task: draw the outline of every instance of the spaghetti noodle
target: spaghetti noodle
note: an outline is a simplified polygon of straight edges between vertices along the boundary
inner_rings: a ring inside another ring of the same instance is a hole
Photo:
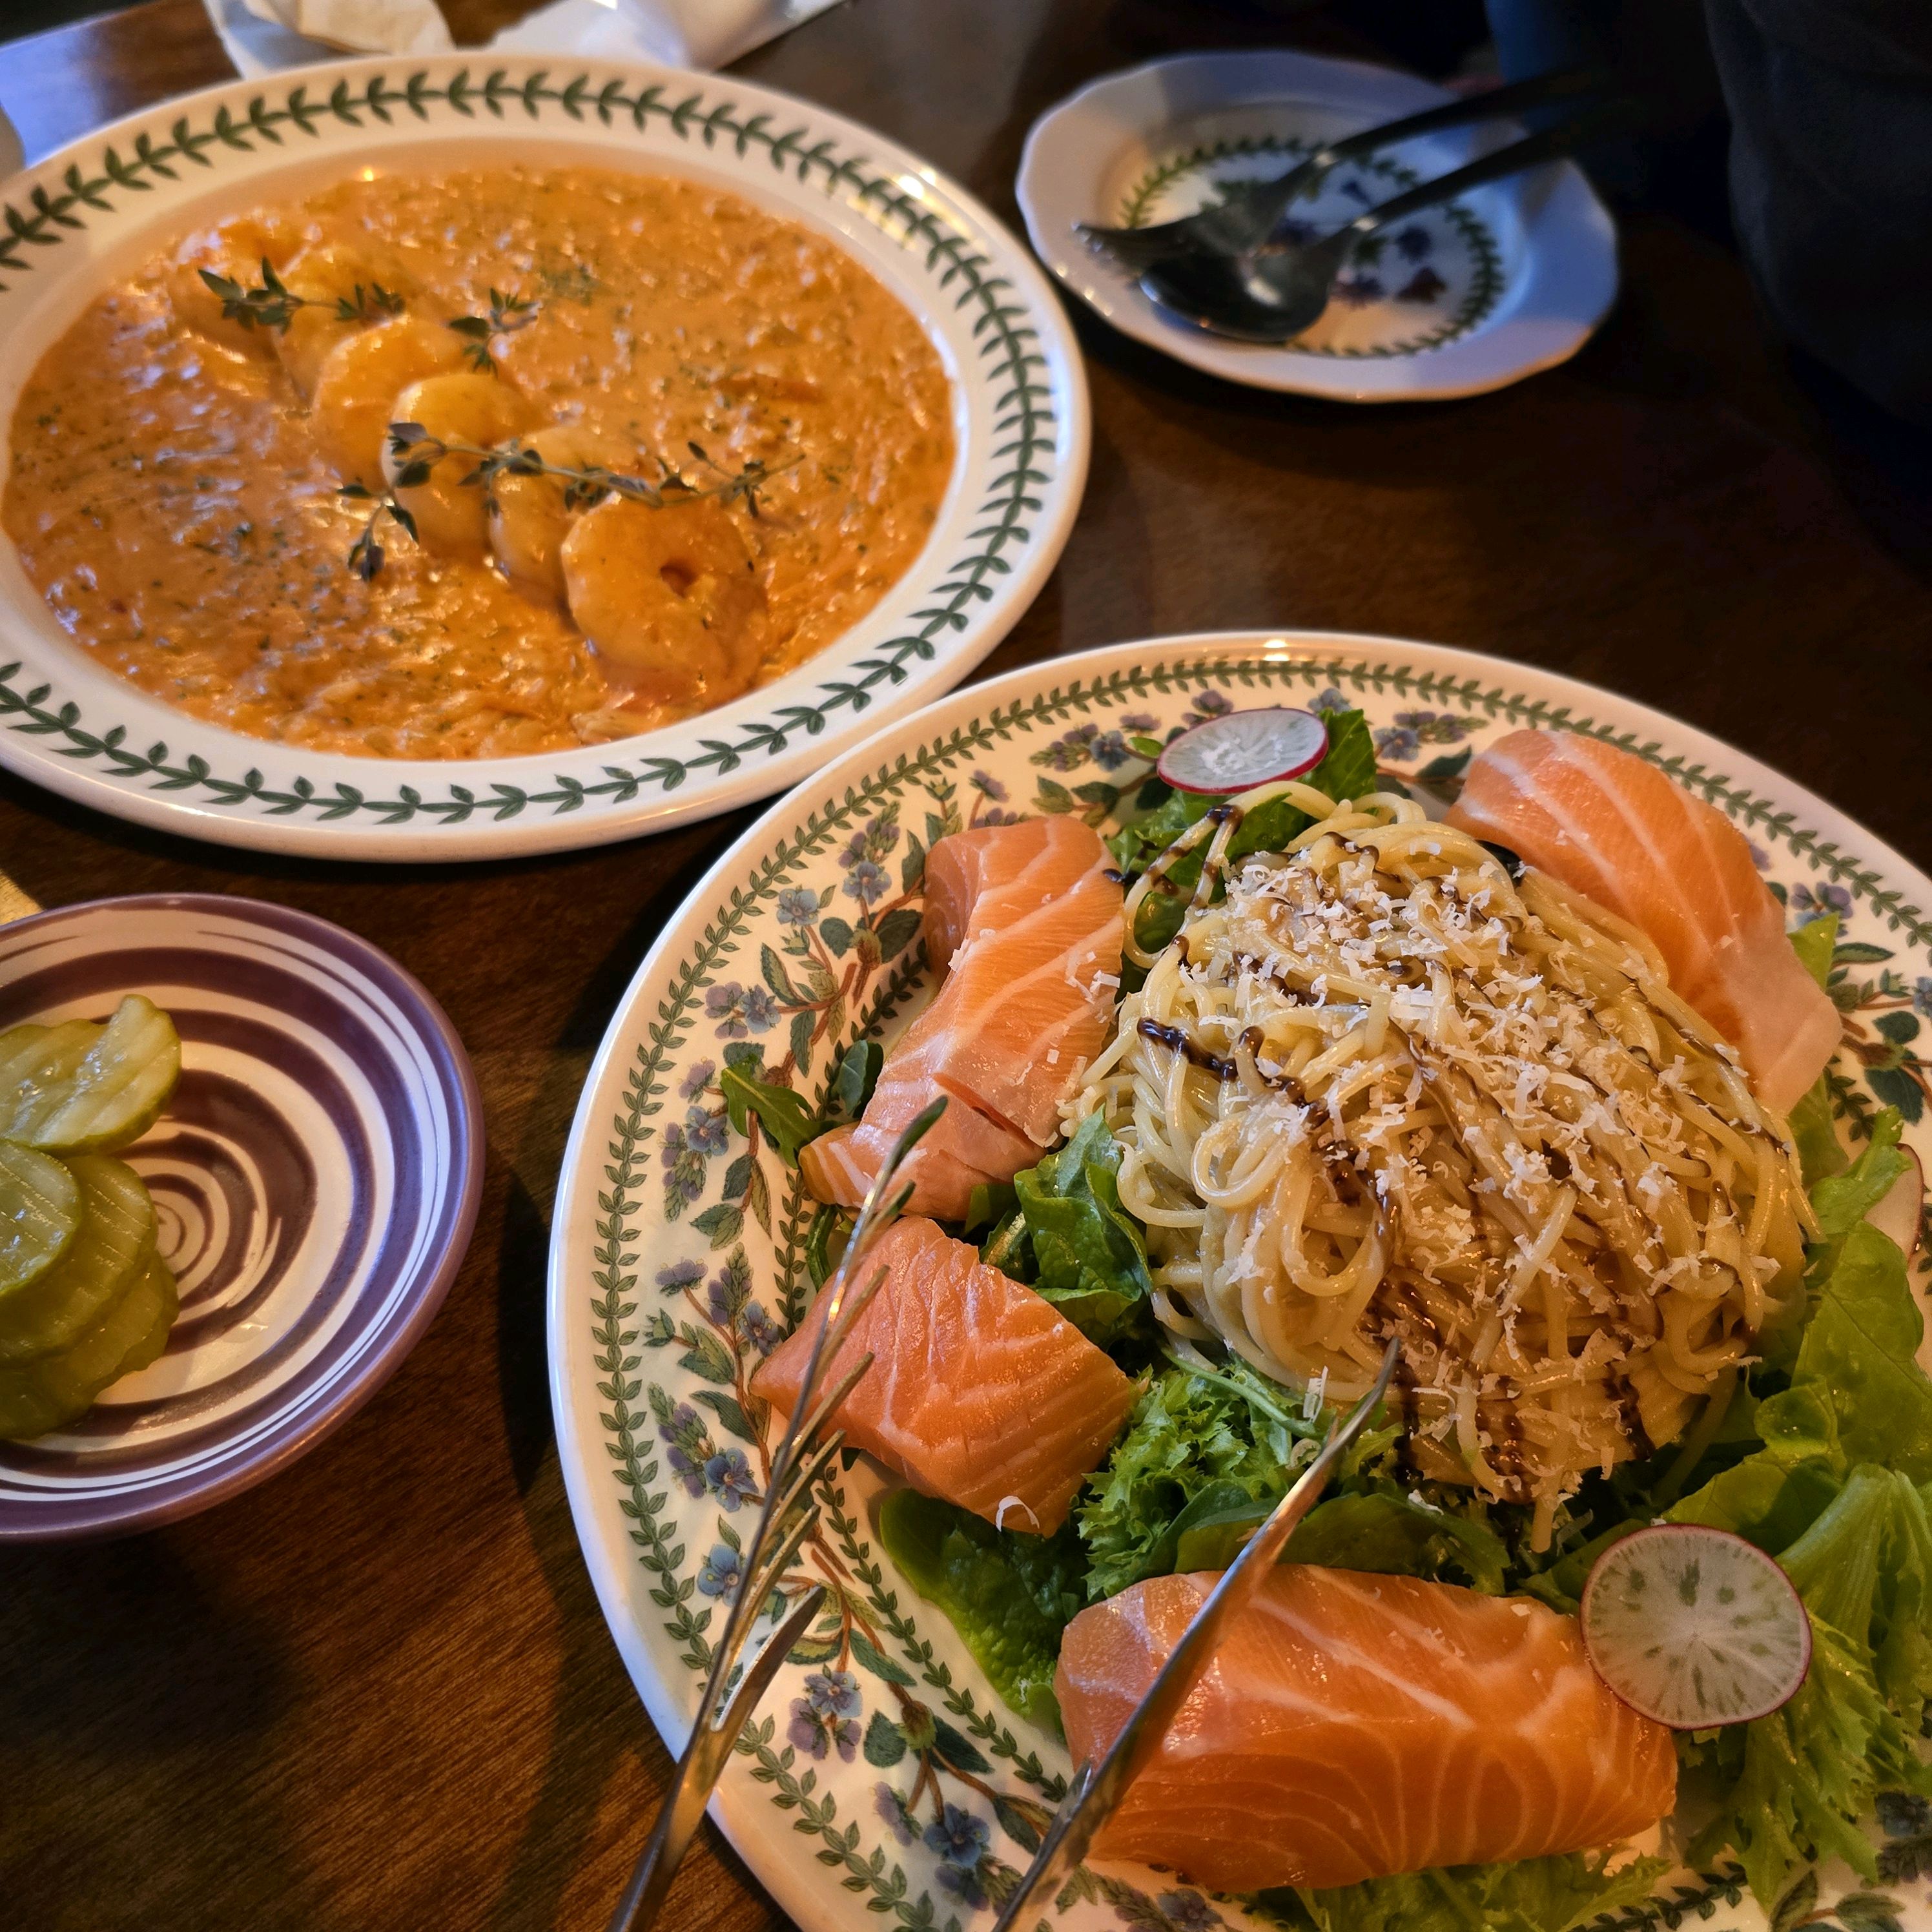
[[[1304,784],[1263,787],[1197,825],[1136,883],[1127,902],[1129,952],[1148,972],[1068,1114],[1102,1111],[1123,1150],[1120,1198],[1147,1226],[1160,1318],[1178,1336],[1216,1339],[1276,1378],[1346,1402],[1367,1386],[1388,1339],[1402,1339],[1408,1453],[1417,1472],[1534,1508],[1532,1540],[1546,1544],[1556,1508],[1587,1470],[1650,1453],[1726,1396],[1760,1336],[1800,1294],[1806,1202],[1786,1126],[1754,1100],[1731,1050],[1670,988],[1660,958],[1644,936],[1538,872],[1515,881],[1490,851],[1391,794],[1338,804]],[[1181,850],[1206,844],[1205,862],[1178,937],[1151,956],[1133,938],[1142,908]],[[1226,865],[1240,809],[1283,795],[1314,820],[1285,852]]]

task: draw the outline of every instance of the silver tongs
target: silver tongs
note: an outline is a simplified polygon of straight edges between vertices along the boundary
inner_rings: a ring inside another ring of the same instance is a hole
[[[820,1507],[810,1494],[844,1443],[843,1431],[819,1434],[873,1364],[868,1352],[821,1395],[820,1390],[853,1327],[886,1278],[882,1268],[861,1282],[860,1264],[910,1199],[910,1183],[894,1191],[893,1178],[904,1156],[945,1109],[944,1096],[931,1103],[906,1129],[872,1185],[838,1266],[826,1283],[812,1312],[818,1329],[790,1420],[772,1458],[763,1508],[743,1560],[742,1586],[732,1603],[686,1748],[647,1843],[610,1922],[608,1932],[632,1932],[654,1922],[742,1729],[782,1665],[820,1611],[828,1593],[824,1584],[812,1585],[794,1600],[741,1678],[737,1669],[760,1611],[817,1525]]]
[[[993,1932],[1012,1932],[1036,1894],[1051,1898],[1077,1869],[1099,1831],[1155,1754],[1232,1623],[1253,1604],[1294,1528],[1318,1499],[1336,1466],[1383,1400],[1399,1357],[1399,1343],[1390,1342],[1374,1385],[1330,1434],[1321,1451],[1258,1530],[1197,1612],[1154,1682],[1097,1766],[1090,1759],[1078,1768],[1030,1867],[1002,1910]]]

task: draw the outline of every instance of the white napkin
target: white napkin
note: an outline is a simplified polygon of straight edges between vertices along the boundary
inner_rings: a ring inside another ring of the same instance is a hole
[[[491,46],[506,51],[615,57],[633,56],[703,70],[722,66],[836,3],[837,0],[555,0],[498,34]],[[322,59],[340,50],[424,55],[452,50],[453,41],[434,0],[203,0],[212,22],[236,68],[247,77]]]
[[[433,0],[242,0],[247,12],[261,21],[324,45],[350,52],[429,54],[450,51],[454,45],[446,20]]]

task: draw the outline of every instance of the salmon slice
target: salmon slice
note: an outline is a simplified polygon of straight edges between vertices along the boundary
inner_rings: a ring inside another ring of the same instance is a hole
[[[1108,1358],[1038,1294],[981,1262],[974,1247],[950,1238],[931,1220],[910,1217],[896,1223],[879,1241],[872,1262],[886,1270],[886,1282],[858,1321],[830,1372],[836,1376],[870,1350],[875,1364],[836,1413],[850,1442],[904,1475],[916,1487],[1005,1526],[1048,1534],[1060,1526],[1081,1481],[1105,1456],[1134,1402],[1134,1386]],[[814,1330],[808,1319],[754,1373],[752,1390],[789,1414],[798,1401]]]
[[[1272,1571],[1257,1602],[1233,1624],[1163,1742],[1094,1844],[1095,1856],[1166,1864],[1208,1888],[1240,1892],[1287,1885],[1327,1888],[1441,1865],[1510,1860],[1609,1845],[1650,1826],[1674,1808],[1677,1764],[1669,1731],[1617,1700],[1588,1665],[1576,1621],[1524,1598],[1498,1598],[1421,1580],[1288,1564]],[[1151,1578],[1076,1616],[1066,1631],[1054,1683],[1074,1762],[1100,1756],[1118,1733],[1219,1576],[1206,1574]]]
[[[806,1184],[817,1199],[856,1207],[904,1126],[938,1094],[950,1104],[901,1171],[914,1185],[913,1210],[950,1220],[964,1217],[975,1185],[1009,1180],[1060,1136],[1059,1108],[1109,1034],[1120,970],[1124,895],[1097,832],[1076,818],[1054,817],[957,833],[937,842],[926,857],[924,929],[929,963],[944,976],[938,994],[891,1052],[860,1123],[808,1144],[800,1156]]]
[[[1672,988],[1737,1048],[1763,1102],[1783,1114],[1811,1086],[1835,1049],[1841,1029],[1837,1010],[1797,958],[1786,938],[1783,910],[1757,872],[1744,836],[1720,812],[1638,757],[1578,734],[1523,730],[1505,736],[1474,760],[1448,821],[1480,838],[1498,843],[1644,932],[1662,952]]]

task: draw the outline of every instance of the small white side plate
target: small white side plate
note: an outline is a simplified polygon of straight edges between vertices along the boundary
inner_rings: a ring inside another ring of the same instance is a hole
[[[1059,279],[1125,334],[1201,369],[1252,386],[1360,401],[1445,398],[1486,392],[1568,358],[1588,338],[1614,300],[1618,281],[1615,225],[1575,165],[1556,163],[1481,188],[1406,221],[1340,278],[1327,313],[1291,346],[1250,345],[1203,333],[1165,314],[1126,275],[1088,251],[1073,232],[1076,222],[1130,226],[1180,218],[1213,198],[1219,182],[1276,176],[1317,142],[1406,116],[1450,98],[1427,81],[1378,67],[1287,52],[1242,52],[1174,58],[1096,81],[1048,111],[1029,132],[1017,194],[1035,250]],[[1509,122],[1414,140],[1335,171],[1317,200],[1294,211],[1318,234],[1523,132]]]

